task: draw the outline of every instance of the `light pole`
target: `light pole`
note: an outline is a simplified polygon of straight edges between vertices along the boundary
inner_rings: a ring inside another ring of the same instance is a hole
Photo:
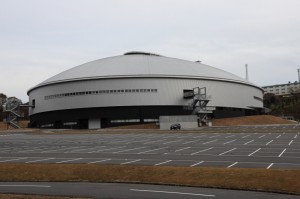
[[[300,69],[298,69],[298,83],[300,83]]]

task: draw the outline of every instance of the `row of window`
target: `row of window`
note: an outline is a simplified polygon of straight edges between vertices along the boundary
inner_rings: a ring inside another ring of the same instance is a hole
[[[118,120],[110,120],[110,123],[139,123],[140,121],[140,119],[125,119],[121,120],[122,119]],[[74,126],[78,124],[78,122],[65,122],[64,121],[63,126]],[[43,128],[54,128],[54,124],[44,124],[39,127]],[[157,122],[160,120],[158,119],[145,119],[143,120],[145,123],[152,122]]]
[[[132,93],[157,93],[158,91],[158,89],[120,89],[116,90],[105,90],[87,91],[75,92],[65,93],[50,95],[44,97],[45,100],[52,99],[67,97],[77,96],[90,95],[107,94],[115,94]]]

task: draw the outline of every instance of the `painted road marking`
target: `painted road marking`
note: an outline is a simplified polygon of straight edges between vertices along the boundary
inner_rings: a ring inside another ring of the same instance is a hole
[[[42,159],[36,160],[25,162],[26,163],[33,163],[38,162],[45,161],[53,159],[56,159],[54,158],[45,158],[47,159]]]
[[[220,156],[235,150],[238,148],[233,148],[233,149],[226,151],[218,155]]]
[[[236,135],[231,135],[224,138],[229,138],[234,136]]]
[[[96,161],[90,162],[87,163],[89,164],[93,164],[107,161],[112,160],[110,159],[105,159],[103,160]]]
[[[266,136],[267,135],[263,135],[258,138],[262,138]]]
[[[187,195],[197,196],[210,197],[215,197],[215,195],[200,194],[194,193],[177,192],[166,191],[150,190],[146,190],[134,189],[130,189],[130,191],[143,192],[159,193],[172,194]]]
[[[242,138],[246,138],[250,136],[251,135],[245,135],[247,136],[243,136]]]
[[[63,148],[50,150],[39,152],[41,153],[45,153],[52,152],[60,150],[67,150],[77,148],[81,148],[85,146],[79,146],[75,147]]]
[[[232,164],[227,167],[228,168],[230,168],[236,165],[237,164],[239,163],[237,162],[236,162]]]
[[[71,162],[83,159],[84,158],[78,158],[74,159],[68,160],[56,162],[57,164],[64,163]]]
[[[251,156],[261,150],[261,148],[258,149],[247,156]]]
[[[272,140],[270,141],[265,145],[268,145],[274,141]]]
[[[295,134],[294,139],[296,139],[298,135],[296,135]]]
[[[250,141],[243,144],[246,145],[254,141],[255,140],[252,140]]]
[[[120,153],[130,151],[139,149],[146,148],[146,146],[142,147],[140,147],[136,148],[123,150],[115,152],[112,153]]]
[[[188,149],[192,147],[184,147],[186,148],[182,148],[174,151],[177,152],[182,151]]]
[[[190,166],[191,167],[193,167],[201,164],[205,162],[203,161],[196,163]]]
[[[200,139],[196,140],[190,141],[183,143],[184,145],[187,144],[195,142],[202,140]]]
[[[106,149],[94,151],[88,152],[89,153],[94,153],[106,151],[117,149],[126,147],[124,146],[122,147],[118,147]]]
[[[155,149],[146,151],[140,152],[137,154],[142,154],[154,151],[160,150],[168,147],[163,147],[161,148]]]
[[[281,135],[279,135],[275,138],[277,139],[281,137]]]
[[[210,148],[209,148],[196,152],[195,152],[189,155],[193,155],[203,152],[213,149],[213,147]]]
[[[48,185],[0,185],[0,187],[29,187],[44,188],[49,188],[52,186]]]
[[[274,164],[275,163],[271,163],[267,168],[268,169],[270,169]]]
[[[218,139],[214,140],[203,143],[201,144],[206,144],[211,143],[219,140],[216,140]]]
[[[25,159],[27,159],[27,157],[22,157],[24,158],[18,158],[14,159],[4,160],[0,161],[1,162],[7,162],[20,160]]]
[[[141,159],[139,159],[131,161],[122,163],[119,165],[124,165],[136,162],[141,161]]]
[[[292,139],[288,145],[290,146],[292,144],[294,140],[293,141]]]
[[[224,145],[230,143],[235,142],[233,141],[237,141],[235,140],[237,139],[229,141],[225,143],[224,144]]]
[[[163,144],[167,144],[176,142],[183,141],[181,140],[177,140],[175,141],[171,141],[163,143]]]
[[[219,137],[221,135],[217,135],[209,137],[211,139],[212,138]]]
[[[286,150],[285,148],[280,154],[278,157],[281,157]]]
[[[154,165],[154,166],[158,166],[164,164],[165,164],[172,161],[173,160],[166,160],[168,161],[161,162]]]

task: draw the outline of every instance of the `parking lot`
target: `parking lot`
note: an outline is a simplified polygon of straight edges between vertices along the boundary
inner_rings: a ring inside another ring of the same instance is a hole
[[[198,167],[248,168],[256,168],[275,169],[279,168],[300,169],[300,125],[277,125],[275,126],[252,126],[230,127],[208,127],[193,131],[157,131],[159,130],[148,131],[138,130],[122,132],[106,131],[95,131],[92,133],[72,134],[74,133],[52,134],[47,131],[39,134],[25,133],[20,132],[16,133],[0,133],[0,163],[24,163],[33,164],[37,163],[76,164],[107,164],[130,165],[173,166]]]

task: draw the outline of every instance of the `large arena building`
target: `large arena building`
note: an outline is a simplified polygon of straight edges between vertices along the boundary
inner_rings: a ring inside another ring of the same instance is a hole
[[[208,107],[213,111],[209,117],[220,118],[259,114],[263,109],[263,90],[259,87],[242,78],[225,71],[201,63],[166,57],[150,53],[140,52],[130,52],[120,56],[110,57],[97,60],[72,68],[48,79],[32,88],[28,92],[30,103],[30,125],[34,127],[57,128],[102,128],[119,125],[138,123],[157,122],[160,116],[181,115],[190,115],[196,113],[187,107],[192,103],[191,99],[184,98],[183,93],[197,87],[206,88],[206,94],[209,99]]]

